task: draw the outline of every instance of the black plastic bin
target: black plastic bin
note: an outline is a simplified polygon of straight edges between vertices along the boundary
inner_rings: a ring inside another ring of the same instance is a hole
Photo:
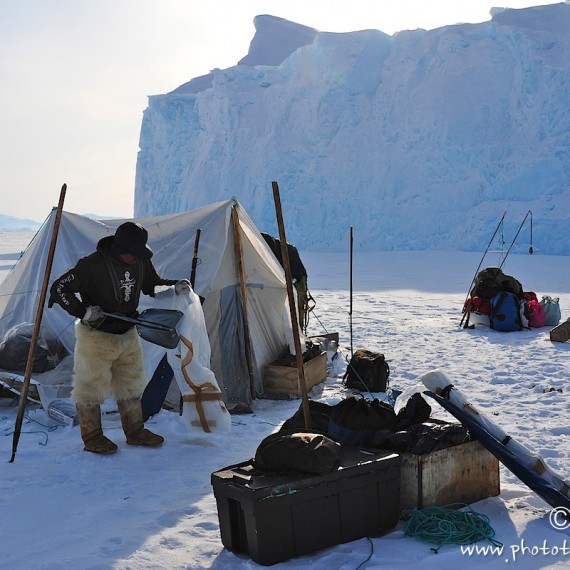
[[[304,474],[288,477],[254,470],[252,460],[227,467],[212,474],[211,479],[217,504],[222,543],[228,549],[238,554],[245,554],[259,564],[269,565],[335,545],[368,536],[381,536],[396,526],[399,516],[400,457],[392,452],[372,453],[351,449],[342,451],[340,467],[323,476]]]

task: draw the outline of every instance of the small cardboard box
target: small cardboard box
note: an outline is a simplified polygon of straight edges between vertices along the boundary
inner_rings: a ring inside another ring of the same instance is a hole
[[[500,495],[499,461],[478,441],[471,441],[466,443],[422,455],[417,455],[401,452],[400,511],[431,506],[443,506],[454,503],[470,504],[488,497]]]
[[[289,396],[301,396],[298,383],[298,372],[296,366],[284,366],[273,363],[264,367],[263,374],[263,379],[264,395],[269,398],[286,398]],[[326,366],[327,356],[325,351],[303,364],[306,389],[308,393],[313,386],[326,380],[327,374]]]
[[[270,565],[332,546],[368,536],[380,536],[394,528],[399,520],[399,455],[389,452],[377,452],[373,454],[357,450],[346,449],[341,452],[340,465],[324,476],[306,473],[288,476],[255,470],[252,460],[225,468],[212,474],[211,481],[217,505],[222,544],[234,553],[246,555],[259,564]]]

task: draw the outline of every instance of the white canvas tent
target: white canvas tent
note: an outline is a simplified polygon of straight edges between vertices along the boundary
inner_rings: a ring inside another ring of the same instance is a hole
[[[263,394],[262,368],[293,346],[285,280],[283,269],[236,198],[188,212],[136,219],[149,231],[149,244],[154,251],[153,262],[162,277],[178,279],[190,277],[196,234],[200,229],[199,247],[194,290],[204,300],[203,308],[211,349],[211,368],[217,379],[228,409],[235,412],[250,412],[252,399]],[[23,322],[34,322],[37,310],[38,295],[43,279],[53,226],[54,210],[6,279],[0,285],[0,333],[1,337],[12,327]],[[112,234],[125,219],[97,220],[64,211],[61,220],[50,281],[76,264],[78,259],[93,252],[99,239]],[[46,302],[41,329],[56,335],[71,353],[75,342],[73,319],[57,305],[48,310]],[[153,306],[151,298],[142,295],[140,310]],[[161,358],[155,355],[152,362],[144,364],[150,374]]]

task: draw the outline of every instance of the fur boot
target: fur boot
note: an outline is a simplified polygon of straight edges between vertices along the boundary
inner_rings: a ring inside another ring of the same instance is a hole
[[[117,445],[103,435],[101,419],[101,413],[100,406],[95,404],[88,404],[76,403],[79,421],[81,434],[84,444],[84,450],[99,454],[110,454],[117,451]]]
[[[155,434],[144,427],[142,407],[140,399],[135,398],[127,400],[121,400],[117,402],[121,418],[122,427],[126,436],[126,444],[153,447],[158,447],[165,441],[162,436]]]

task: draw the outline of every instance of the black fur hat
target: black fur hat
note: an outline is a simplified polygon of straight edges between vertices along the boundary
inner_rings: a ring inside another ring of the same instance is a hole
[[[153,254],[151,248],[147,245],[148,233],[146,229],[141,224],[130,222],[125,222],[119,226],[116,230],[114,238],[114,245],[117,250],[122,253],[129,253],[142,260],[150,259]]]

